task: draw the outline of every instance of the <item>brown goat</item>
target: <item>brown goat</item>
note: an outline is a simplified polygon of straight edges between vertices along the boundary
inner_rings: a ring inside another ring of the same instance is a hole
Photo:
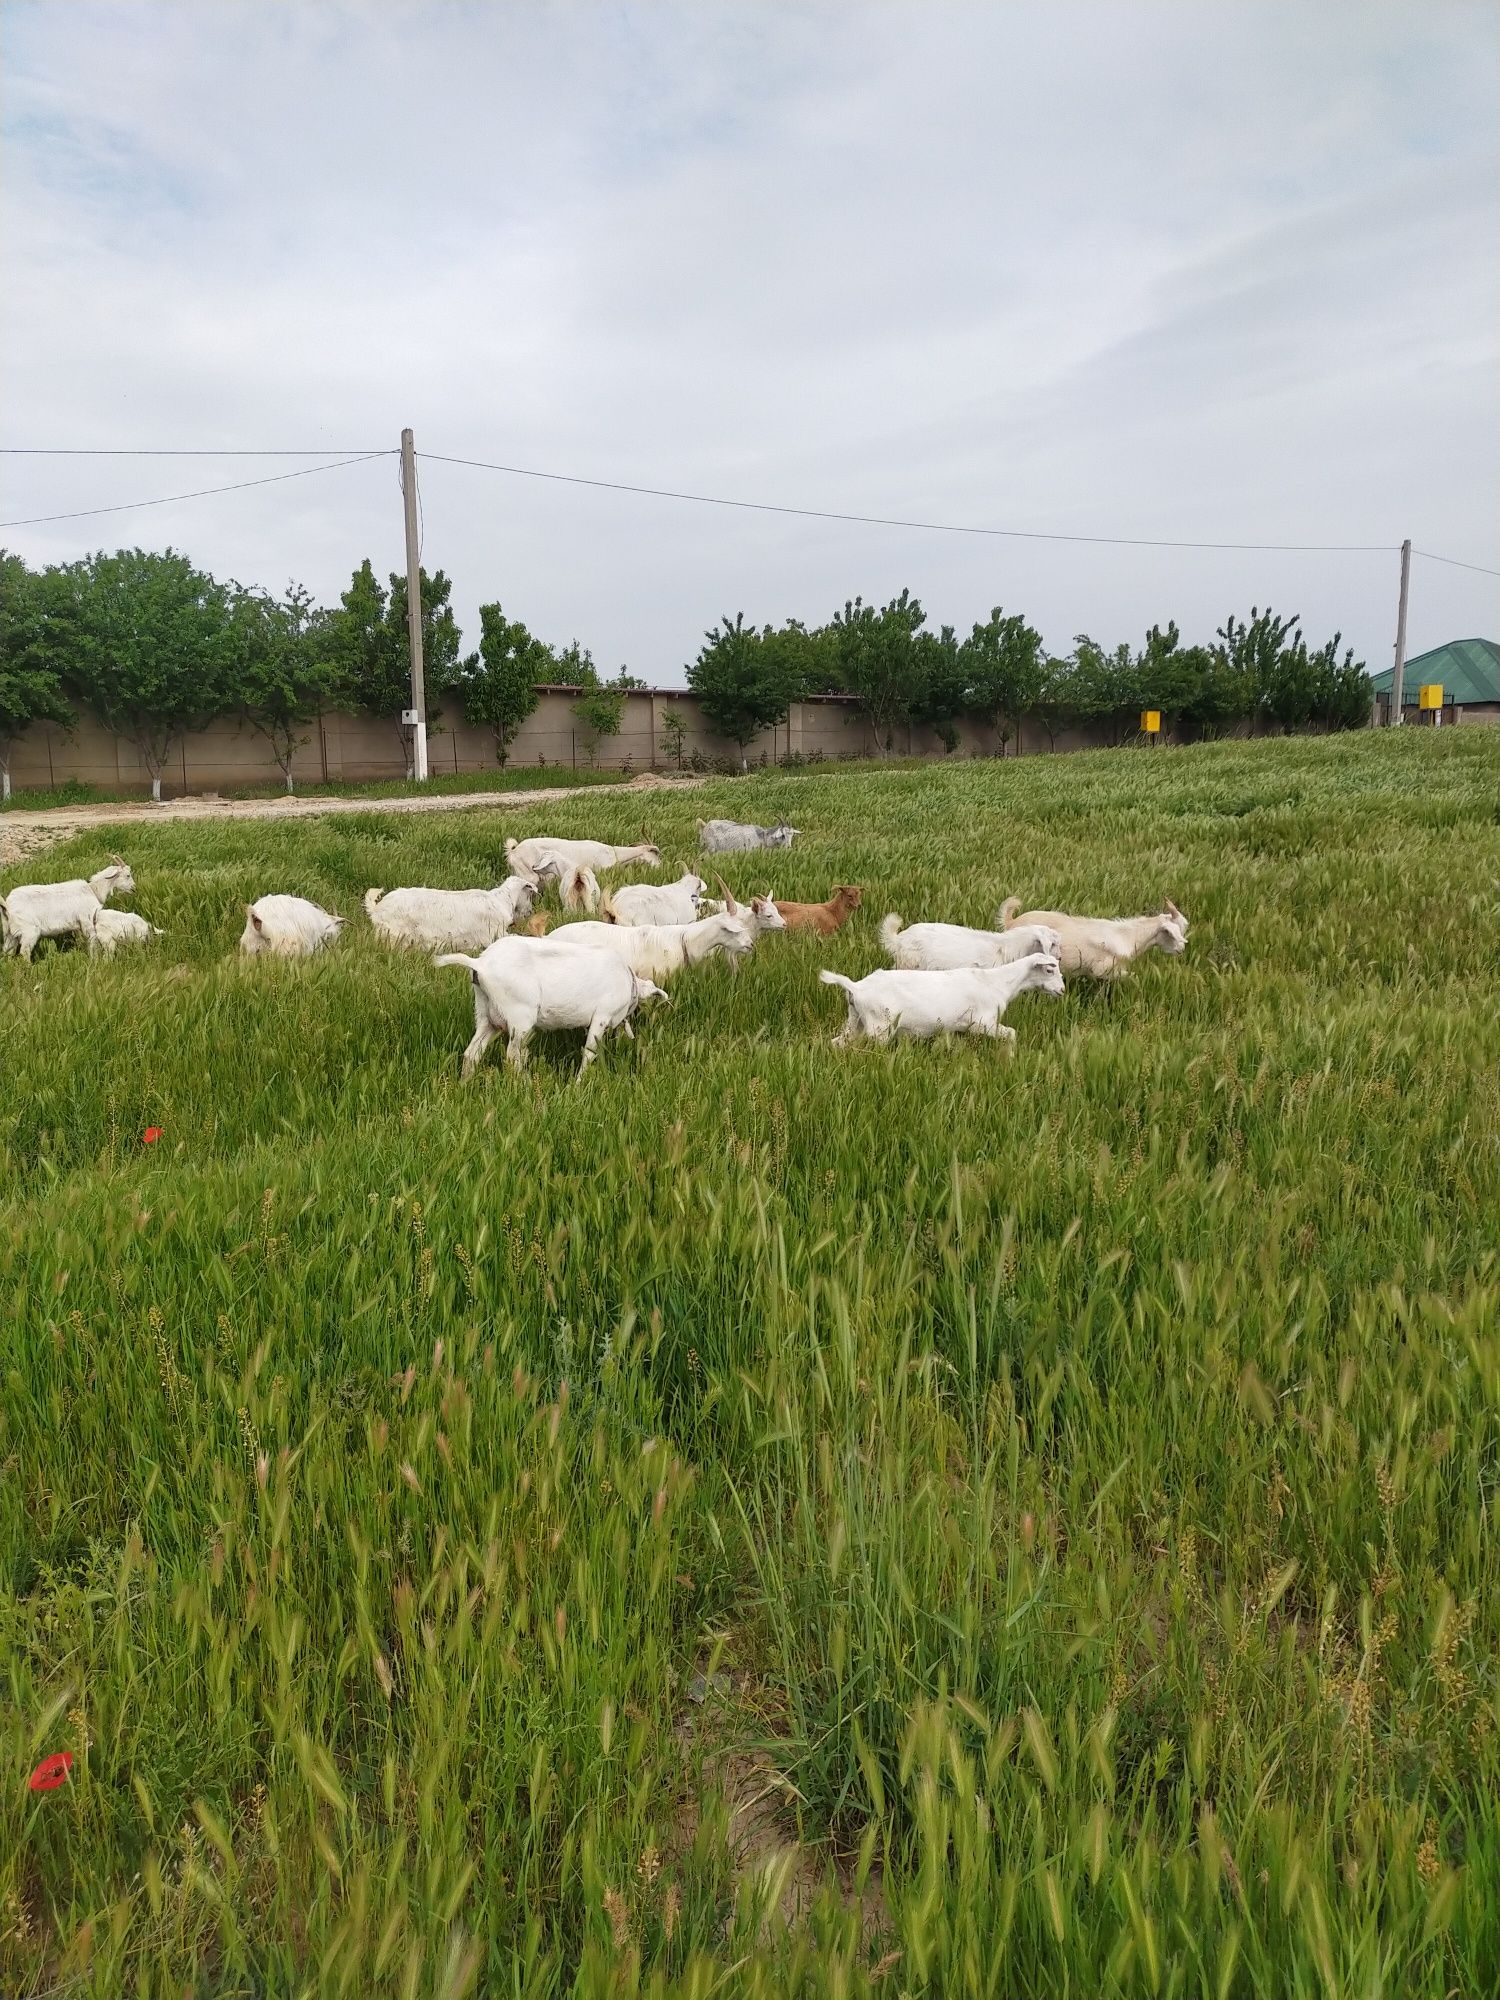
[[[855,885],[840,885],[826,902],[819,904],[789,902],[776,898],[776,906],[789,930],[813,932],[823,936],[832,936],[840,930],[862,903],[862,891]]]

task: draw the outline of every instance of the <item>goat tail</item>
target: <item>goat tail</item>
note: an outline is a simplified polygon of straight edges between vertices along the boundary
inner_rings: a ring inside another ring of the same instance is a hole
[[[846,976],[835,971],[824,969],[819,972],[819,979],[821,983],[842,988],[847,992],[853,992],[854,982]]]
[[[570,912],[590,911],[597,908],[598,900],[597,885],[591,883],[588,871],[580,866],[572,866],[559,880],[559,894],[562,907]]]
[[[1022,899],[1018,896],[1011,896],[1002,903],[998,912],[1000,928],[1011,928],[1021,909]]]
[[[894,958],[897,948],[897,939],[904,926],[903,918],[893,912],[887,914],[880,925],[878,933],[881,945],[888,955]]]
[[[376,908],[386,893],[384,889],[376,887],[366,891],[363,901],[365,910],[368,916],[373,918]]]
[[[435,966],[440,967],[462,966],[472,973],[478,971],[479,959],[460,953],[449,953],[436,956],[433,961]]]

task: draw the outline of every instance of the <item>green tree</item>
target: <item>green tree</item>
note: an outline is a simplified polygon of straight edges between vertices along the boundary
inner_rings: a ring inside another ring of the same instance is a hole
[[[595,762],[603,738],[618,735],[622,724],[626,697],[630,687],[643,685],[629,676],[623,665],[615,681],[605,682],[600,679],[590,652],[575,639],[557,657],[553,672],[557,683],[578,690],[578,698],[569,706],[575,723],[584,740],[585,753],[591,765]]]
[[[229,591],[176,552],[155,553],[134,549],[98,554],[68,567],[64,678],[105,726],[135,745],[150,775],[153,799],[160,800],[162,773],[171,750],[185,732],[197,730],[239,703]]]
[[[680,771],[682,767],[684,743],[688,725],[686,716],[678,709],[669,708],[663,711],[660,720],[660,730],[664,755],[673,762]]]
[[[1041,679],[1038,693],[1030,709],[1047,733],[1050,750],[1055,750],[1058,734],[1072,721],[1074,712],[1072,688],[1073,663],[1070,658],[1047,656],[1041,664]]]
[[[717,733],[732,740],[740,751],[741,770],[746,767],[745,748],[755,736],[785,720],[792,702],[801,694],[806,674],[805,635],[800,626],[791,626],[781,633],[746,628],[741,612],[731,621],[726,613],[719,628],[708,630],[697,657],[686,669],[688,685],[698,695],[707,720]]]
[[[1170,622],[1165,630],[1153,624],[1136,663],[1136,698],[1141,708],[1160,710],[1165,726],[1177,725],[1197,712],[1204,676],[1213,663],[1213,653],[1205,646],[1182,646],[1176,620]]]
[[[335,674],[338,700],[345,706],[365,709],[377,714],[389,713],[385,697],[394,691],[397,671],[388,656],[393,644],[387,619],[388,599],[367,557],[353,576],[329,622],[328,643]]]
[[[932,728],[944,746],[945,754],[952,754],[958,744],[958,722],[968,706],[967,674],[961,647],[952,626],[944,625],[938,634],[920,630],[914,640],[917,683],[911,710],[914,719]]]
[[[1301,617],[1281,617],[1269,607],[1263,612],[1253,606],[1249,622],[1230,614],[1224,627],[1218,629],[1218,673],[1227,685],[1236,686],[1243,693],[1245,716],[1274,716],[1275,709],[1293,709],[1300,698],[1294,698],[1292,691],[1299,674],[1294,664],[1290,670],[1283,664],[1283,655],[1294,647]]]
[[[1202,648],[1206,655],[1196,692],[1187,717],[1205,737],[1218,737],[1246,719],[1253,711],[1256,699],[1255,680],[1243,662],[1231,659],[1222,646]]]
[[[1003,755],[1013,727],[1019,755],[1024,715],[1035,710],[1042,694],[1047,672],[1042,637],[1019,613],[1006,616],[998,605],[983,624],[976,622],[963,648],[968,708],[996,730]]]
[[[292,767],[295,751],[309,740],[307,729],[333,698],[338,678],[328,640],[328,617],[314,606],[310,592],[294,582],[280,602],[260,591],[237,591],[230,608],[235,648],[235,685],[251,725],[267,739],[288,793],[294,790]]]
[[[411,704],[411,660],[406,576],[392,573],[388,592],[379,585],[367,558],[355,574],[332,621],[331,644],[343,700],[371,715],[388,719],[399,733],[409,778],[414,768],[414,735],[399,719]],[[455,688],[475,664],[475,658],[460,660],[461,633],[450,605],[451,582],[441,570],[430,575],[423,569],[419,579],[422,609],[425,715],[429,725],[439,719],[444,695]]]
[[[1353,648],[1347,648],[1342,662],[1337,658],[1342,635],[1337,633],[1313,658],[1316,685],[1315,718],[1324,728],[1337,731],[1367,727],[1371,719],[1373,691],[1365,664],[1354,659]]]
[[[555,664],[551,647],[528,631],[524,623],[507,619],[499,603],[480,606],[481,636],[477,663],[461,676],[457,686],[466,719],[475,726],[488,726],[493,732],[497,763],[505,767],[514,735],[539,704],[537,684],[553,680]]]
[[[1111,653],[1086,634],[1077,635],[1066,681],[1068,719],[1078,724],[1102,728],[1107,742],[1116,746],[1137,726],[1140,709],[1140,679],[1136,661],[1128,644],[1122,642]]]
[[[32,573],[20,556],[0,548],[0,800],[11,796],[11,761],[15,743],[34,723],[51,721],[69,727],[74,719],[49,644],[51,622],[47,613],[48,575]]]
[[[920,695],[920,656],[915,645],[916,635],[925,622],[925,612],[906,588],[879,612],[856,596],[830,623],[841,685],[860,698],[872,723],[881,755],[890,754],[895,726],[909,718]]]

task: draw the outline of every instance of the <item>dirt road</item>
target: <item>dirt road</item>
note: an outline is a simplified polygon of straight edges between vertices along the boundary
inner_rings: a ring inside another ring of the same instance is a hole
[[[702,779],[644,773],[628,781],[612,784],[389,797],[295,797],[252,800],[228,800],[211,796],[188,796],[154,805],[148,801],[8,811],[0,815],[0,865],[6,865],[74,833],[96,826],[206,819],[292,819],[351,812],[404,813],[532,806],[558,799],[696,787]]]

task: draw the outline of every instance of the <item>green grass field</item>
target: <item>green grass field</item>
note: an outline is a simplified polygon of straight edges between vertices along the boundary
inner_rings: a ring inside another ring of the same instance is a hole
[[[657,799],[600,796],[515,812],[131,829],[137,908],[170,933],[149,956],[0,962],[0,1991],[8,1995],[963,1995],[1471,1996],[1500,1991],[1500,738],[1461,730],[744,781]],[[530,1073],[456,1078],[473,1011],[465,978],[376,948],[358,910],[365,886],[498,880],[507,832],[635,837],[644,811],[671,864],[689,857],[695,815],[785,811],[807,832],[790,858],[725,857],[732,885],[812,898],[857,880],[866,909],[837,941],[767,937],[741,975],[703,968],[576,1084],[577,1037],[538,1038]],[[1013,1060],[986,1041],[831,1051],[844,1009],[816,968],[871,969],[882,913],[983,921],[1012,890],[1031,903],[1124,914],[1174,898],[1193,923],[1186,959],[1149,958],[1115,989],[1017,1001]],[[297,889],[358,919],[319,961],[236,961],[246,899]],[[104,828],[3,878],[87,874],[116,844]],[[32,1765],[59,1749],[76,1759],[61,1789],[29,1791]]]

